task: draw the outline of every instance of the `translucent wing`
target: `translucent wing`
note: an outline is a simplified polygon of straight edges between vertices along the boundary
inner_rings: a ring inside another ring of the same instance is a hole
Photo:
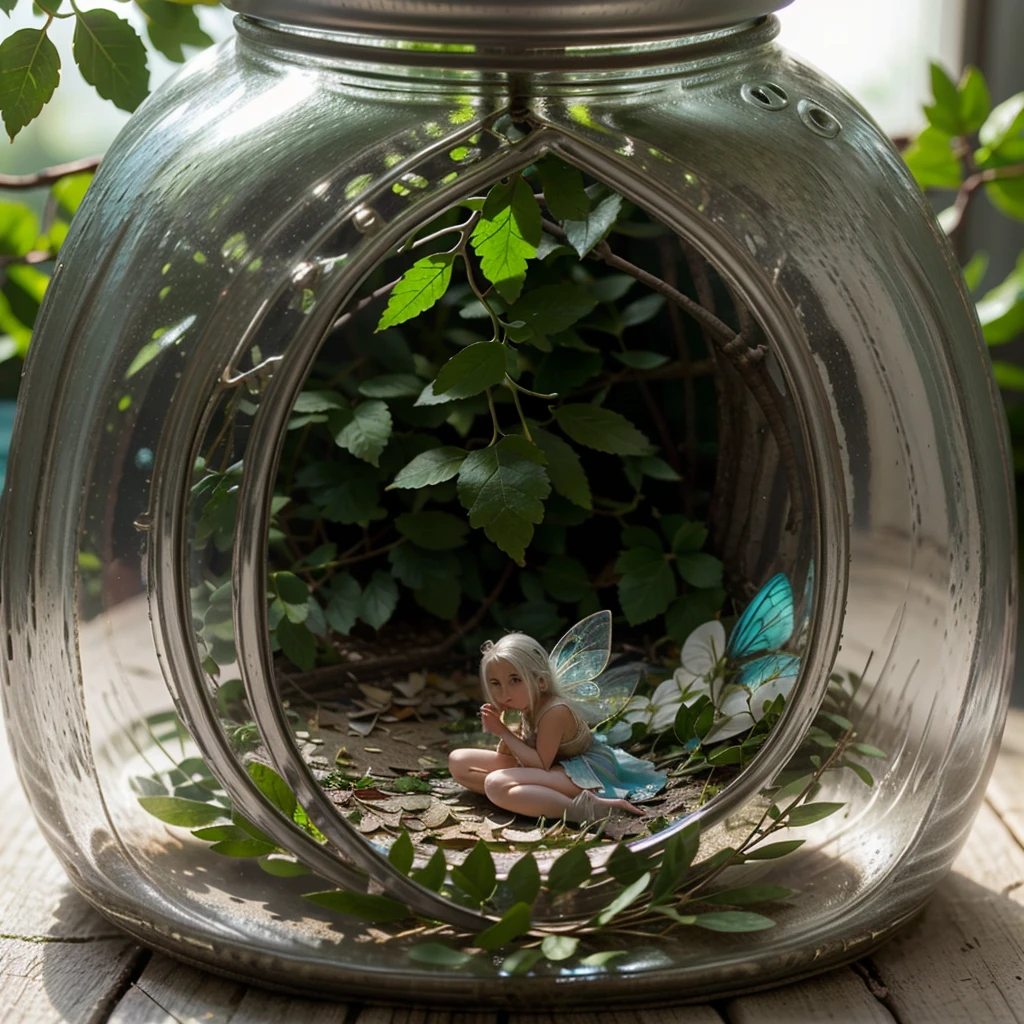
[[[593,680],[585,680],[575,684],[562,684],[562,695],[569,701],[587,724],[594,726],[616,716],[625,708],[643,674],[643,665],[636,661],[611,668]]]
[[[564,693],[575,684],[593,680],[604,671],[610,656],[612,615],[609,610],[602,610],[584,619],[571,628],[556,645],[549,658],[560,688]]]
[[[763,685],[780,678],[797,676],[800,666],[800,659],[793,655],[778,653],[758,657],[742,666],[735,681],[751,691],[755,691]]]
[[[794,628],[794,603],[791,585],[787,577],[780,573],[771,578],[758,592],[738,620],[728,641],[727,654],[732,657],[744,657],[765,652],[777,651],[789,640]]]

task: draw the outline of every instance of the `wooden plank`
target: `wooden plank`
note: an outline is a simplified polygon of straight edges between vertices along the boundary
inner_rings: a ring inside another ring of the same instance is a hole
[[[52,941],[47,942],[0,939],[0,1024],[82,1024],[105,1021],[111,1005],[134,970],[139,948],[127,937],[115,939],[89,939],[82,942]]]
[[[1024,1019],[1024,889],[1017,884],[1024,878],[1024,850],[991,807],[985,804],[952,873],[941,886],[919,919],[871,958],[878,978],[888,991],[886,1002],[902,1024],[978,1024],[1020,1024]]]
[[[1000,751],[986,795],[987,799],[1018,842],[1024,847],[1024,709],[1010,709]],[[1024,882],[1024,875],[1017,881]]]
[[[431,1011],[423,1009],[403,1008],[367,1007],[358,1016],[356,1024],[496,1024],[499,1016],[495,1013],[490,1013]],[[530,1017],[530,1021],[539,1021],[539,1018]]]
[[[731,1000],[726,1005],[726,1016],[729,1024],[829,1024],[895,1024],[895,1018],[871,992],[864,980],[848,967],[792,985]]]
[[[510,1014],[507,1019],[509,1024],[681,1024],[723,1024],[723,1018],[708,1005],[688,1005],[678,1007],[655,1009],[639,1009],[635,1011],[605,1011],[598,1009],[588,1013],[564,1013]]]

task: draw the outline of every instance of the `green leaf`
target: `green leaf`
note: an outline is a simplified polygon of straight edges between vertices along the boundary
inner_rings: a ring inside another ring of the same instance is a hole
[[[607,871],[620,883],[625,886],[631,885],[648,871],[649,858],[636,853],[623,843],[618,843],[613,851],[606,864]]]
[[[282,652],[294,665],[304,671],[308,671],[312,669],[315,663],[316,653],[316,640],[314,636],[304,623],[292,621],[288,618],[284,618],[277,626],[275,633]]]
[[[551,961],[556,962],[568,959],[576,952],[580,939],[566,935],[546,935],[542,943],[541,948],[544,957]]]
[[[436,617],[446,620],[453,618],[456,614],[460,605],[462,597],[462,587],[459,579],[455,577],[446,577],[432,582],[428,587],[414,590],[414,597],[418,605]]]
[[[434,585],[445,579],[459,574],[460,567],[456,556],[449,551],[430,551],[412,544],[402,544],[392,550],[388,556],[394,576],[410,589],[415,590]]]
[[[655,317],[665,305],[665,296],[655,293],[643,297],[633,302],[623,309],[621,315],[621,322],[624,327],[636,326],[647,322]]]
[[[621,607],[630,625],[638,625],[664,613],[676,596],[677,591],[676,578],[663,553],[655,551],[647,547],[634,547],[623,553],[616,562],[615,571],[622,575],[618,585],[618,594]]]
[[[702,523],[692,522],[685,522],[679,526],[672,536],[672,551],[679,557],[686,554],[696,552],[702,548],[708,537],[708,529]]]
[[[0,202],[0,254],[17,257],[25,255],[34,248],[40,231],[39,221],[35,213],[28,207],[19,203]]]
[[[186,45],[198,48],[204,48],[213,44],[213,39],[203,30],[193,7],[177,0],[136,0],[138,7],[145,13],[147,20],[147,32],[153,46],[170,60],[180,63],[186,59],[182,47]]]
[[[414,862],[414,849],[408,833],[403,830],[392,845],[388,853],[388,860],[396,869],[404,875],[408,875]]]
[[[359,394],[368,398],[390,399],[399,398],[416,397],[422,392],[423,382],[421,378],[413,374],[400,374],[383,374],[368,379],[360,383],[358,387]]]
[[[413,961],[431,966],[449,969],[461,967],[473,959],[471,955],[438,942],[429,942],[410,947],[408,955]]]
[[[336,409],[349,409],[349,404],[345,397],[337,392],[328,390],[303,390],[298,396],[292,410],[293,413],[312,413],[329,412]],[[162,3],[168,0],[161,0]]]
[[[345,636],[350,632],[358,618],[361,595],[360,584],[348,573],[341,573],[332,580],[330,599],[324,612],[330,628]]]
[[[700,902],[736,906],[740,906],[766,902],[785,900],[795,894],[793,890],[782,886],[767,884],[753,884],[717,892],[711,895],[700,895]]]
[[[963,268],[963,273],[968,289],[972,292],[976,291],[981,284],[989,265],[990,260],[987,253],[980,251],[974,254]]]
[[[684,580],[692,586],[701,589],[716,588],[721,585],[723,573],[723,565],[720,560],[706,553],[695,552],[680,555],[677,559],[677,566],[680,574]]]
[[[578,559],[562,556],[554,556],[548,560],[541,572],[542,581],[546,590],[557,602],[576,602],[582,600],[593,589],[585,566]]]
[[[270,803],[289,819],[293,818],[297,805],[296,798],[287,783],[279,774],[269,767],[258,762],[254,762],[248,765],[248,774],[261,793],[267,798]]]
[[[987,344],[991,346],[1013,341],[1024,331],[1024,256],[1017,266],[1002,283],[985,294],[977,305],[977,310]]]
[[[931,67],[931,82],[935,103],[925,107],[925,112],[931,125],[950,136],[960,135],[963,131],[960,107],[960,98],[956,85],[939,64],[932,62]]]
[[[803,845],[804,840],[792,840],[773,843],[744,852],[743,860],[765,860],[778,859],[791,853]]]
[[[979,139],[983,146],[992,151],[997,151],[1007,142],[1016,139],[1024,129],[1024,92],[1016,94],[995,107],[979,131]]]
[[[443,849],[437,848],[425,867],[412,871],[410,878],[431,891],[438,892],[444,883],[447,872],[446,860]]]
[[[677,643],[683,644],[686,639],[699,625],[714,618],[723,606],[726,596],[724,589],[720,587],[714,589],[693,591],[673,602],[666,613],[665,623],[668,634]]]
[[[450,870],[452,881],[468,895],[479,902],[487,900],[494,891],[496,882],[496,872],[493,858],[485,843],[481,840],[474,846],[461,865]]]
[[[465,450],[448,445],[423,452],[406,465],[396,476],[392,484],[386,489],[401,488],[420,488],[441,483],[457,475],[460,468],[467,455]]]
[[[141,797],[138,802],[149,814],[170,825],[193,829],[208,825],[227,816],[225,808],[215,805],[177,797]]]
[[[541,884],[541,877],[537,863],[532,854],[527,853],[516,862],[508,873],[506,884],[512,896],[517,902],[532,905],[540,890]]]
[[[964,71],[958,86],[960,119],[964,132],[970,134],[978,131],[986,121],[991,111],[991,95],[984,75],[975,67],[969,66]]]
[[[764,916],[753,912],[731,911],[704,913],[695,916],[692,925],[708,930],[735,933],[760,931],[774,927],[775,922]]]
[[[863,766],[851,761],[843,761],[842,765],[852,770],[865,785],[870,788],[874,786],[874,779],[871,773]]]
[[[247,837],[243,839],[230,839],[217,842],[210,847],[210,851],[224,856],[236,858],[253,858],[265,856],[276,851],[276,844],[269,844]]]
[[[257,861],[266,873],[280,879],[295,879],[305,874],[311,873],[309,869],[305,864],[301,864],[295,859],[284,854],[272,854]]]
[[[506,348],[499,342],[477,342],[466,347],[446,362],[433,382],[433,392],[434,396],[445,395],[447,399],[468,398],[502,382],[506,372]]]
[[[531,426],[531,436],[547,457],[547,468],[551,483],[557,493],[581,508],[588,510],[592,510],[592,499],[588,481],[579,456],[572,447],[561,438],[542,429]]]
[[[276,877],[297,877],[307,875],[311,873],[310,869],[303,864],[286,855],[270,855],[258,860],[259,867],[267,873]]]
[[[430,550],[447,550],[463,546],[469,527],[465,520],[450,513],[442,511],[425,511],[417,513],[406,513],[396,517],[395,526],[399,532],[420,547]]]
[[[510,976],[516,976],[528,973],[543,956],[542,950],[538,948],[520,948],[506,957],[501,964],[500,970]]]
[[[392,576],[386,571],[377,569],[360,597],[358,617],[375,629],[379,629],[391,618],[398,601],[398,587]]]
[[[546,336],[558,334],[573,326],[576,322],[594,310],[599,302],[591,293],[579,286],[567,283],[543,286],[533,289],[521,297],[511,306],[505,319],[511,323],[521,320],[534,334]]]
[[[142,41],[128,22],[108,10],[98,9],[85,12],[76,11],[76,21],[73,42],[74,57],[85,80],[95,87],[100,96],[111,101],[122,110],[133,111],[145,99],[149,91],[149,73],[146,63],[146,50]]]
[[[337,445],[374,466],[379,466],[379,458],[392,434],[393,424],[390,412],[386,404],[378,400],[369,400],[361,403],[350,411],[335,411],[329,414],[328,424]]]
[[[574,248],[582,260],[605,236],[611,228],[619,214],[623,200],[620,195],[613,193],[606,197],[584,217],[564,221],[563,225],[569,244]]]
[[[541,182],[546,204],[551,215],[556,221],[574,220],[578,221],[586,218],[590,209],[590,199],[586,192],[582,175],[577,168],[554,156],[549,156],[540,162],[537,168]]]
[[[388,923],[411,917],[409,909],[398,901],[379,895],[372,895],[341,890],[306,893],[303,898],[333,911],[372,923]]]
[[[1024,220],[1024,177],[998,179],[988,183],[985,187],[986,194],[991,202],[1003,213],[1016,220]]]
[[[569,404],[555,410],[555,418],[560,427],[570,438],[578,443],[602,452],[621,455],[647,455],[651,449],[651,442],[627,419],[615,411],[588,404]]]
[[[862,755],[874,758],[886,759],[888,756],[886,752],[872,745],[861,743],[854,743],[850,749]]]
[[[541,237],[541,214],[531,186],[517,173],[507,184],[497,184],[489,194],[483,210],[483,218],[474,229],[470,240],[481,263],[481,271],[507,302],[513,302],[520,294],[527,267],[527,261],[536,257],[537,247]]]
[[[305,622],[308,615],[309,588],[300,578],[289,572],[278,572],[270,575],[271,583],[284,606],[286,615],[291,622],[296,623]]]
[[[594,924],[600,927],[605,925],[621,912],[633,904],[647,888],[651,880],[650,872],[646,872],[625,888],[594,918]]]
[[[58,51],[44,30],[26,28],[15,32],[0,43],[0,108],[7,133],[12,141],[24,126],[34,119],[51,97],[59,82],[61,62]]]
[[[591,863],[586,850],[579,845],[570,849],[556,860],[550,869],[546,884],[548,889],[555,895],[568,892],[578,888],[590,878],[592,869]]]
[[[468,511],[471,526],[484,529],[485,535],[520,565],[524,563],[525,551],[533,536],[534,526],[542,521],[544,513],[543,500],[550,494],[550,484],[544,468],[524,456],[507,443],[510,439],[506,438],[497,445],[472,452],[463,463],[459,473],[458,492],[460,500]]]
[[[922,132],[911,146],[904,152],[903,157],[921,188],[937,188],[958,189],[963,181],[963,167],[953,150],[950,137],[934,127],[928,127]]]
[[[417,261],[401,277],[390,294],[389,300],[376,328],[377,332],[412,319],[433,306],[443,297],[450,283],[455,253],[432,254]]]
[[[531,924],[531,906],[523,901],[515,904],[505,912],[500,920],[474,937],[473,944],[484,950],[496,950],[507,944],[520,935],[528,931]]]
[[[666,844],[661,863],[653,885],[651,900],[652,905],[668,901],[682,883],[699,850],[700,828],[699,823],[693,823],[684,827],[682,831],[672,836]]]
[[[625,366],[640,370],[652,370],[669,362],[669,357],[660,353],[637,350],[630,351],[612,351],[612,356]]]

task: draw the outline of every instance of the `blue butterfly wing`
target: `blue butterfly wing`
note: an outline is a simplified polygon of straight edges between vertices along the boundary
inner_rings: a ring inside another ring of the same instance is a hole
[[[763,685],[779,678],[798,675],[800,665],[800,658],[793,655],[778,653],[759,657],[741,666],[735,681],[753,692]]]
[[[740,658],[762,653],[776,651],[790,639],[794,626],[794,603],[791,585],[787,577],[780,573],[771,578],[758,592],[737,621],[727,644],[727,655],[733,658]]]
[[[550,656],[551,665],[560,688],[564,691],[569,690],[573,685],[593,680],[603,672],[610,659],[612,615],[609,610],[602,610],[586,618],[571,628],[556,645]]]

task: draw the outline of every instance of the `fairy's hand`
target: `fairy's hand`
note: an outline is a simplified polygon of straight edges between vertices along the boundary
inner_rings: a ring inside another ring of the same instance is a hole
[[[482,727],[484,731],[504,739],[511,735],[509,728],[501,720],[499,708],[495,705],[489,703],[482,705],[480,712]]]

